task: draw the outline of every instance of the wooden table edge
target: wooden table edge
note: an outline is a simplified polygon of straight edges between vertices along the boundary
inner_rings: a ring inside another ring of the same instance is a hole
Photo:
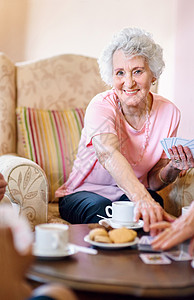
[[[73,279],[74,280],[68,279],[64,279],[58,278],[54,276],[43,274],[39,274],[33,271],[29,271],[26,276],[30,280],[35,281],[41,284],[46,283],[55,282],[60,283],[66,286],[75,290],[89,291],[94,292],[110,293],[114,293],[126,295],[130,295],[138,297],[164,297],[169,296],[176,297],[189,297],[194,295],[194,286],[190,286],[184,287],[183,286],[179,287],[172,288],[172,287],[160,289],[160,296],[158,293],[158,288],[154,288],[135,286],[118,285],[116,286],[108,284],[104,284],[100,283],[100,284],[92,282],[86,282]]]

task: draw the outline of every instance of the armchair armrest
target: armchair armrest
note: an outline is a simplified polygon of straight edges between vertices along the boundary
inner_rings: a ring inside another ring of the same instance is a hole
[[[169,185],[158,193],[163,197],[164,201],[164,207],[166,211],[177,217],[181,215],[181,208],[184,206],[190,205],[193,200],[194,202],[194,168],[188,170],[185,176],[179,178],[173,183]]]
[[[49,187],[46,176],[44,172],[41,167],[34,162],[28,159],[17,156],[13,154],[8,154],[0,156],[0,171],[3,175],[8,184],[6,190],[5,197],[9,198],[13,206],[18,210],[19,214],[25,215],[28,219],[31,226],[32,230],[34,230],[35,225],[47,222],[48,206],[48,194]]]

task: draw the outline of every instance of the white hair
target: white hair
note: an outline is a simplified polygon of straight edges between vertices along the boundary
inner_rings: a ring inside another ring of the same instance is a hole
[[[165,65],[163,59],[163,50],[160,45],[156,44],[152,38],[151,34],[141,29],[137,28],[125,28],[118,33],[119,34],[114,35],[111,41],[108,45],[102,52],[98,60],[99,67],[102,80],[108,85],[112,85],[113,79],[113,64],[112,60],[114,52],[121,49],[127,57],[130,56],[141,56],[145,57],[148,63],[150,69],[155,77],[158,78],[161,74]]]

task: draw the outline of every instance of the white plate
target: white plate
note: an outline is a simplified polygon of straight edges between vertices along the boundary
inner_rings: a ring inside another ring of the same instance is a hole
[[[139,220],[138,222],[133,224],[134,225],[125,223],[121,224],[117,223],[112,220],[112,218],[105,218],[107,219],[103,219],[99,221],[99,224],[106,227],[106,225],[111,226],[113,228],[118,228],[125,227],[129,229],[138,229],[143,228],[144,223],[143,220]]]
[[[67,249],[64,249],[64,251],[59,251],[56,253],[44,253],[37,249],[35,243],[33,246],[33,255],[37,257],[37,258],[46,259],[60,259],[65,257],[70,256],[77,253],[78,251],[74,245],[70,244],[68,245]]]
[[[135,245],[138,243],[139,239],[137,236],[134,241],[126,243],[121,243],[123,244],[117,243],[118,244],[114,243],[103,243],[92,241],[89,237],[89,235],[87,235],[84,237],[84,241],[91,244],[91,245],[96,246],[101,248],[112,249],[118,249],[127,247]]]

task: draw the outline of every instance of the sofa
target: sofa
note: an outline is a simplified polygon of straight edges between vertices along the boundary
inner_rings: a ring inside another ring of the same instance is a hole
[[[33,230],[35,225],[46,222],[67,222],[60,218],[58,210],[58,199],[54,197],[54,192],[67,178],[70,172],[75,158],[83,124],[85,109],[92,97],[108,88],[101,80],[98,69],[97,61],[95,58],[71,54],[63,54],[34,61],[13,63],[4,53],[0,53],[0,171],[4,176],[8,183],[3,201],[8,203],[21,214],[27,217]],[[164,199],[165,210],[176,216],[180,215],[182,206],[189,205],[194,199],[194,172],[192,168],[183,178],[178,178],[176,182],[159,192]]]

